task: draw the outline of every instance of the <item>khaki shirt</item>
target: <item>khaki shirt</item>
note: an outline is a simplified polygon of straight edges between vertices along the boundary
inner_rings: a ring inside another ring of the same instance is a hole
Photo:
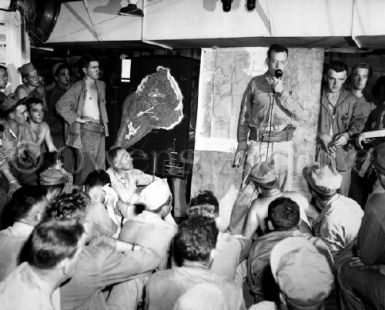
[[[44,290],[41,281],[35,274],[28,263],[22,263],[2,282],[0,284],[0,306],[2,310],[14,310],[18,309],[39,310],[55,310],[49,293]]]
[[[107,309],[105,297],[102,290],[108,286],[132,279],[135,276],[149,272],[157,268],[161,261],[160,257],[153,252],[141,250],[121,253],[110,247],[102,243],[91,244],[86,246],[80,254],[79,260],[71,280],[61,287],[61,305],[62,310],[76,309],[79,310],[92,310]]]
[[[275,94],[269,81],[270,78],[267,72],[265,74],[258,76],[252,78],[246,89],[241,103],[241,107],[238,122],[238,130],[237,134],[238,144],[238,150],[246,150],[247,146],[247,140],[250,129],[253,128],[265,130],[268,130],[271,124],[273,130],[281,130],[289,124],[292,123],[292,117],[300,105],[293,100],[294,84],[289,80],[283,79],[285,90],[281,95]]]
[[[146,309],[151,310],[168,310],[173,309],[179,298],[191,288],[197,284],[204,283],[211,283],[216,285],[222,292],[229,309],[236,310],[245,309],[241,287],[239,287],[232,281],[227,280],[204,267],[204,266],[197,262],[196,263],[186,264],[184,266],[161,271],[152,275],[149,280],[146,287]]]
[[[330,159],[326,151],[322,147],[319,137],[324,134],[328,135],[332,132],[334,136],[347,132],[350,137],[363,131],[367,116],[364,106],[357,103],[357,98],[348,91],[346,90],[341,90],[339,98],[333,110],[330,109],[330,103],[327,97],[326,90],[322,90],[318,129],[316,160],[322,164],[330,164]],[[346,171],[352,167],[355,154],[355,150],[352,143],[348,143],[348,144],[337,149],[335,159],[335,164],[338,171]]]
[[[334,257],[342,250],[346,247],[357,237],[361,224],[364,213],[362,209],[358,203],[352,199],[349,198],[342,195],[337,194],[324,208],[318,218],[314,223],[315,236],[320,237],[328,246],[330,251]]]

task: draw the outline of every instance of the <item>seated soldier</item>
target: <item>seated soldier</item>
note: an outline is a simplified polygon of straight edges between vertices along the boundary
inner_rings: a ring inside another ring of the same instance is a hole
[[[2,136],[0,149],[1,165],[1,169],[2,175],[0,188],[7,193],[13,193],[16,189],[20,187],[20,184],[28,183],[29,179],[18,167],[18,159],[20,159],[18,152],[18,144],[22,135],[22,132],[28,116],[27,109],[25,103],[21,101],[17,101],[14,97],[8,95],[0,104],[0,124],[2,127]]]
[[[217,239],[218,230],[214,220],[206,217],[197,216],[186,220],[179,225],[179,230],[174,239],[174,254],[181,267],[173,267],[172,269],[159,271],[151,276],[146,286],[146,309],[168,310],[173,308],[179,298],[191,288],[197,284],[206,283],[210,283],[216,285],[220,290],[229,308],[235,310],[240,309],[244,309],[244,305],[241,288],[232,281],[227,280],[220,276],[209,270],[210,263],[212,259]]]
[[[139,194],[139,187],[147,186],[158,178],[155,176],[147,174],[133,167],[133,161],[129,153],[123,147],[115,147],[110,150],[107,157],[111,167],[107,171],[110,177],[111,183],[111,187],[117,192],[119,199],[119,204],[126,204],[131,205],[131,209],[133,214],[133,208],[132,204],[138,202]]]
[[[83,185],[84,185],[84,191],[87,192],[93,187],[97,186],[101,186],[102,187],[110,185],[111,181],[110,180],[109,174],[104,170],[100,169],[101,170],[95,170],[90,173],[87,177]]]
[[[169,250],[171,241],[177,232],[178,227],[171,215],[171,208],[172,196],[168,185],[165,179],[159,179],[144,188],[140,194],[140,201],[144,204],[145,208],[141,214],[134,218],[126,221],[119,235],[119,240],[142,246],[153,250],[160,256],[163,262],[159,268],[165,269],[168,258]],[[115,285],[112,289],[107,302],[111,309],[136,309],[137,305],[142,299],[143,288],[150,275],[148,274],[136,278],[135,279]]]
[[[78,264],[76,265],[73,277],[61,287],[61,309],[107,309],[106,298],[103,290],[114,284],[123,282],[133,277],[153,270],[157,268],[161,262],[160,257],[153,251],[134,244],[125,243],[102,235],[105,231],[105,228],[100,226],[100,222],[95,220],[94,215],[98,213],[100,209],[104,208],[98,200],[91,201],[87,194],[76,191],[70,194],[61,194],[51,203],[46,212],[46,218],[68,218],[78,220],[84,224],[87,237],[86,245],[80,254]]]
[[[247,217],[243,232],[244,236],[251,239],[256,233],[259,235],[266,233],[268,230],[266,223],[266,219],[268,214],[268,205],[274,200],[279,197],[286,197],[291,199],[297,203],[300,208],[300,231],[312,233],[308,216],[310,219],[317,218],[318,213],[314,208],[302,194],[295,192],[282,192],[279,188],[277,178],[275,174],[274,165],[263,162],[253,167],[249,177],[251,182],[253,182],[259,194],[259,195],[251,204]]]
[[[287,309],[296,310],[321,310],[325,309],[325,300],[332,291],[334,283],[334,277],[327,259],[310,241],[300,237],[291,237],[283,240],[276,244],[271,253],[270,258],[271,271],[275,281],[279,288],[280,294],[279,302],[268,308],[267,305],[263,308],[258,305],[250,307],[250,310],[265,309],[272,309],[283,310]]]
[[[299,232],[300,213],[298,204],[289,198],[285,197],[281,197],[272,201],[268,207],[268,223],[273,231],[257,238],[253,243],[249,254],[247,268],[247,283],[251,292],[255,299],[255,303],[265,300],[278,301],[278,291],[274,281],[271,275],[269,261],[270,254],[274,246],[282,240],[291,237],[299,237],[309,239],[328,259],[332,267],[333,260],[326,244],[321,239],[312,237],[310,234]]]
[[[305,178],[309,186],[310,192],[315,202],[316,207],[321,211],[320,215],[314,222],[315,235],[325,241],[334,257],[343,249],[349,245],[357,236],[361,223],[363,215],[363,211],[356,201],[337,193],[342,181],[342,176],[336,170],[326,166],[321,167],[318,163],[310,167],[306,167],[303,172]]]
[[[57,149],[53,142],[50,129],[47,123],[43,121],[44,115],[43,104],[41,100],[36,98],[27,98],[24,102],[27,108],[28,113],[29,117],[27,122],[25,123],[23,133],[20,139],[19,143],[19,147],[24,147],[31,155],[33,160],[35,161],[45,152],[44,145],[46,146],[49,152],[57,152]]]
[[[219,219],[219,203],[217,199],[211,191],[202,191],[196,196],[192,198],[186,211],[189,218],[196,216],[202,216],[215,219],[219,230],[218,238],[215,249],[215,257],[211,265],[210,269],[214,272],[224,277],[229,280],[235,280],[238,282],[242,283],[246,272],[242,272],[242,266],[240,266],[247,256],[250,249],[251,243],[250,239],[245,238],[241,235],[232,235],[224,230],[218,225]]]
[[[365,208],[365,212],[358,235],[357,242],[350,252],[342,262],[337,274],[339,283],[341,290],[341,309],[346,310],[355,309],[385,309],[385,303],[385,230],[384,226],[385,214],[385,143],[380,143],[375,149],[373,154],[372,163],[375,168],[376,174],[382,190],[374,193],[369,198]]]
[[[57,290],[63,282],[70,278],[73,272],[81,251],[84,245],[84,227],[76,221],[56,220],[49,220],[41,223],[36,226],[23,248],[23,254],[22,258],[26,260],[14,270],[4,281],[0,283],[0,300],[1,308],[5,310],[25,309],[38,310],[50,310],[54,309],[54,300]]]
[[[93,212],[89,216],[89,218],[97,228],[97,235],[105,235],[109,237],[116,238],[120,229],[120,225],[116,224],[113,219],[109,215],[107,208],[107,195],[105,189],[100,185],[96,185],[89,187],[87,193],[91,199],[91,203],[95,205]]]
[[[48,204],[46,197],[46,190],[40,186],[30,186],[26,185],[16,191],[10,203],[7,207],[9,207],[7,214],[10,226],[5,229],[0,231],[0,281],[2,281],[9,273],[15,269],[18,264],[18,258],[21,248],[32,232],[33,228],[38,224],[44,215],[45,210]]]
[[[65,176],[66,181],[63,190],[62,188],[62,192],[69,193],[71,193],[74,189],[79,190],[79,187],[73,184],[73,175],[64,168],[64,158],[60,152],[51,152],[46,154],[44,162],[44,167],[46,171],[50,169],[60,171],[60,177]]]
[[[36,98],[42,100],[43,104],[44,110],[47,110],[47,102],[44,87],[41,82],[41,78],[37,71],[32,63],[27,63],[17,69],[21,75],[23,84],[20,85],[16,88],[15,93],[17,100],[20,100],[24,98]]]
[[[166,179],[158,179],[143,189],[140,195],[140,201],[146,208],[136,218],[126,221],[119,236],[119,240],[137,244],[153,249],[157,253],[166,260],[171,240],[177,231],[177,226],[171,214],[172,206],[172,195]]]
[[[44,187],[47,191],[47,197],[48,201],[52,201],[55,197],[63,191],[66,185],[69,181],[69,179],[68,175],[61,170],[61,169],[49,168],[40,173],[39,178],[40,185],[44,186]]]
[[[108,174],[105,170],[99,169],[91,172],[87,177],[84,183],[84,191],[89,194],[94,195],[92,194],[96,192],[92,189],[102,189],[102,191],[98,191],[102,196],[98,198],[105,207],[105,209],[107,212],[108,216],[116,226],[116,230],[113,235],[114,239],[118,237],[121,229],[122,219],[120,212],[117,207],[117,203],[118,199],[117,193],[110,187],[110,178]]]

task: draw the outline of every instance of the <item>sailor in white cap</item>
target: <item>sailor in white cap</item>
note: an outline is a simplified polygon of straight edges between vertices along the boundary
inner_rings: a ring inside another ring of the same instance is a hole
[[[145,206],[144,211],[135,217],[126,221],[119,235],[119,240],[151,249],[160,256],[163,262],[159,268],[163,269],[166,267],[171,241],[177,232],[178,228],[171,214],[172,206],[172,195],[166,179],[160,179],[158,178],[142,190],[139,196],[139,202]],[[118,307],[122,305],[128,309],[136,309],[139,301],[142,299],[143,288],[147,281],[149,275],[147,274],[129,281],[114,286],[109,296],[108,303],[111,308]]]
[[[119,239],[132,243],[137,243],[152,249],[157,252],[160,256],[166,256],[172,238],[177,231],[177,226],[171,214],[172,206],[172,195],[166,179],[157,179],[141,191],[138,201],[145,205],[145,210],[136,217],[126,222],[120,234]]]

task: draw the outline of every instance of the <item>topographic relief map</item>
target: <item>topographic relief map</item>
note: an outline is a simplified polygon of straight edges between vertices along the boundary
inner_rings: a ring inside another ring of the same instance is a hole
[[[180,123],[183,117],[183,97],[180,89],[175,79],[170,73],[170,69],[159,66],[156,72],[145,77],[141,82],[136,91],[126,98],[123,104],[121,125],[118,134],[116,145],[128,148],[140,140],[154,129],[161,129],[170,130]]]
[[[266,67],[264,61],[267,49],[263,48],[256,49],[250,48],[228,48],[226,49],[203,49],[202,53],[201,62],[197,127],[197,133],[196,148],[204,150],[214,150],[228,152],[235,152],[237,143],[236,138],[239,110],[243,94],[252,76],[265,73]]]

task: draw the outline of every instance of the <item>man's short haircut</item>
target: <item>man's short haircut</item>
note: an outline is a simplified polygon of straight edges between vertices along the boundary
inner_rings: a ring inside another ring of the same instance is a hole
[[[31,266],[45,270],[54,268],[62,261],[67,258],[70,259],[74,256],[78,249],[79,242],[84,232],[84,226],[77,221],[71,220],[63,220],[51,219],[47,221],[44,221],[37,225],[23,247],[20,257],[22,261],[27,261]]]
[[[347,74],[348,72],[348,67],[344,62],[338,61],[332,61],[327,67],[327,73],[330,70],[332,70],[338,73],[345,71]]]
[[[21,99],[24,100],[24,104],[26,105],[28,111],[31,111],[33,105],[38,104],[39,104],[43,105],[43,101],[41,99],[33,97],[28,97]]]
[[[279,53],[283,53],[283,52],[287,54],[288,56],[288,48],[286,46],[278,44],[272,44],[269,48],[267,54],[267,55],[270,60],[272,52]]]
[[[74,191],[70,194],[64,193],[59,194],[49,205],[46,211],[45,220],[52,219],[75,219],[83,222],[87,212],[89,206],[91,201],[89,196],[86,193],[78,191]]]
[[[99,60],[93,56],[91,55],[86,55],[82,57],[80,61],[80,66],[83,70],[83,68],[88,68],[91,62],[95,61],[99,62]]]
[[[368,77],[371,77],[372,73],[372,68],[369,63],[360,62],[362,63],[358,63],[353,66],[352,71],[352,73],[353,75],[355,70],[360,68],[365,69],[369,70],[368,71]]]
[[[204,210],[200,210],[198,209],[203,209],[210,208],[210,210],[208,209],[205,211],[217,215],[219,212],[219,203],[217,199],[214,195],[212,191],[206,190],[202,191],[200,191],[197,196],[193,197],[190,201],[188,211],[188,215],[190,216],[201,215],[205,215],[201,213],[205,213]]]
[[[15,191],[13,195],[11,200],[6,208],[7,210],[9,207],[9,214],[7,216],[13,217],[11,221],[17,221],[26,217],[31,210],[34,205],[44,199],[47,192],[45,188],[39,185],[24,185],[24,186]]]
[[[269,204],[268,209],[268,217],[272,223],[275,230],[286,230],[291,229],[295,227],[299,224],[300,217],[300,213],[298,204],[289,198],[285,197],[281,197],[274,200]]]
[[[208,190],[202,190],[204,191],[200,191],[197,196],[193,197],[190,202],[190,206],[193,206],[205,204],[209,204],[215,206],[217,212],[218,210],[219,212],[219,203],[217,199],[214,195],[212,191]]]
[[[209,259],[211,251],[215,248],[218,234],[218,230],[214,219],[209,218],[207,217],[197,216],[188,219],[182,222],[179,227],[178,232],[174,239],[174,248],[176,261],[180,264],[185,260],[203,262],[207,261]]]
[[[95,170],[90,173],[89,174],[86,179],[84,183],[84,185],[89,187],[90,188],[97,186],[104,186],[111,183],[110,177],[109,176],[107,172],[101,169],[99,170]]]
[[[117,156],[119,151],[123,150],[127,150],[125,148],[118,146],[116,147],[112,147],[108,152],[107,156],[107,160],[110,166],[114,167],[114,164],[113,164]]]
[[[62,70],[67,69],[70,73],[71,71],[70,66],[67,64],[60,64],[54,73],[54,76],[57,76],[55,77],[59,76],[59,75],[61,71]]]

